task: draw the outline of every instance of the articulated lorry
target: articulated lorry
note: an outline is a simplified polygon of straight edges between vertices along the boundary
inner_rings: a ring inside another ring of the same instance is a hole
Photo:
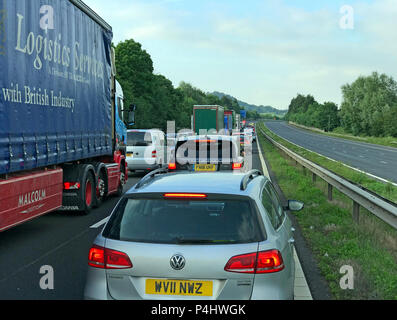
[[[112,40],[112,28],[80,0],[29,1],[23,0],[0,0],[0,231],[4,230],[54,210],[74,210],[81,213],[88,213],[92,208],[100,205],[109,194],[121,194],[128,175],[125,157],[126,127],[122,119],[123,99],[121,87],[115,79],[114,51],[111,46]]]
[[[204,129],[208,133],[219,132],[223,132],[224,126],[224,108],[220,106],[216,105],[194,105],[193,108],[193,130],[196,134],[200,134],[200,129],[203,133]]]

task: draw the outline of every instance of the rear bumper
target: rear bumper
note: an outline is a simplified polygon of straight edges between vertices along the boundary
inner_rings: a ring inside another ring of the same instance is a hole
[[[150,295],[138,292],[143,292],[144,288],[139,288],[139,284],[144,284],[139,277],[135,279],[127,275],[115,275],[109,274],[103,269],[88,267],[84,292],[84,299],[89,300],[143,300],[147,299],[152,300],[167,300],[171,299],[180,301],[187,300],[278,300],[290,300],[294,298],[294,281],[289,278],[285,279],[285,274],[271,275],[271,279],[265,275],[261,281],[254,280],[254,285],[243,285],[239,282],[248,282],[243,279],[238,279],[230,280],[225,283],[224,281],[220,284],[218,293],[211,297],[180,296]],[[110,284],[108,277],[113,277]]]
[[[86,278],[86,282],[84,292],[84,300],[113,300],[109,294],[107,289],[106,272],[104,269],[94,268],[89,266]]]
[[[294,293],[295,271],[294,273],[295,265],[293,261],[291,265],[286,266],[286,268],[279,272],[274,273],[262,274],[256,274],[255,277],[254,284],[251,296],[251,300],[294,300]]]
[[[131,157],[127,157],[126,159],[128,166],[129,171],[134,170],[145,170],[150,169],[150,170],[154,169],[158,167],[157,159],[155,158],[144,158],[138,159]]]

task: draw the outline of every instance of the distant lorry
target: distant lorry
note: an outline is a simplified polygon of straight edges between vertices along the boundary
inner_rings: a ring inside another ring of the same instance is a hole
[[[216,131],[219,132],[223,132],[224,126],[224,107],[217,105],[194,105],[193,108],[193,130],[196,134],[200,134],[200,130],[205,130],[209,133]]]
[[[126,127],[122,117],[124,107],[122,89],[115,79],[114,51],[111,47],[112,39],[112,28],[80,0],[34,1],[15,0],[0,2],[0,195],[0,232],[56,209],[71,210],[87,213],[95,206],[99,206],[108,195],[121,194],[128,175],[125,157]]]
[[[241,126],[244,127],[246,123],[246,117],[247,115],[246,110],[240,110],[240,116]]]

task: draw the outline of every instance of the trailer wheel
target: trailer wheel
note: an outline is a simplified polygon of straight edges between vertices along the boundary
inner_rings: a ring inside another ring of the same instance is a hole
[[[125,183],[126,179],[125,178],[125,168],[123,162],[120,166],[120,179],[116,195],[119,197],[122,196],[123,192],[123,187]]]
[[[95,206],[98,207],[105,201],[107,192],[106,180],[107,180],[106,176],[102,170],[99,173],[98,182],[97,180],[96,189],[96,201]]]
[[[82,192],[83,208],[82,213],[84,214],[88,214],[94,206],[96,194],[95,180],[91,172],[87,172],[87,173],[82,186]]]

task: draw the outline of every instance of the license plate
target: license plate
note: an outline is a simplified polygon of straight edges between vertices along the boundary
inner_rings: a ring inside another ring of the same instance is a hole
[[[126,153],[126,154],[128,157],[132,157],[133,155],[133,153]]]
[[[214,164],[195,164],[193,167],[193,171],[216,171],[216,165]]]
[[[145,293],[148,294],[171,295],[194,296],[213,296],[213,281],[180,280],[159,279],[146,279]]]

